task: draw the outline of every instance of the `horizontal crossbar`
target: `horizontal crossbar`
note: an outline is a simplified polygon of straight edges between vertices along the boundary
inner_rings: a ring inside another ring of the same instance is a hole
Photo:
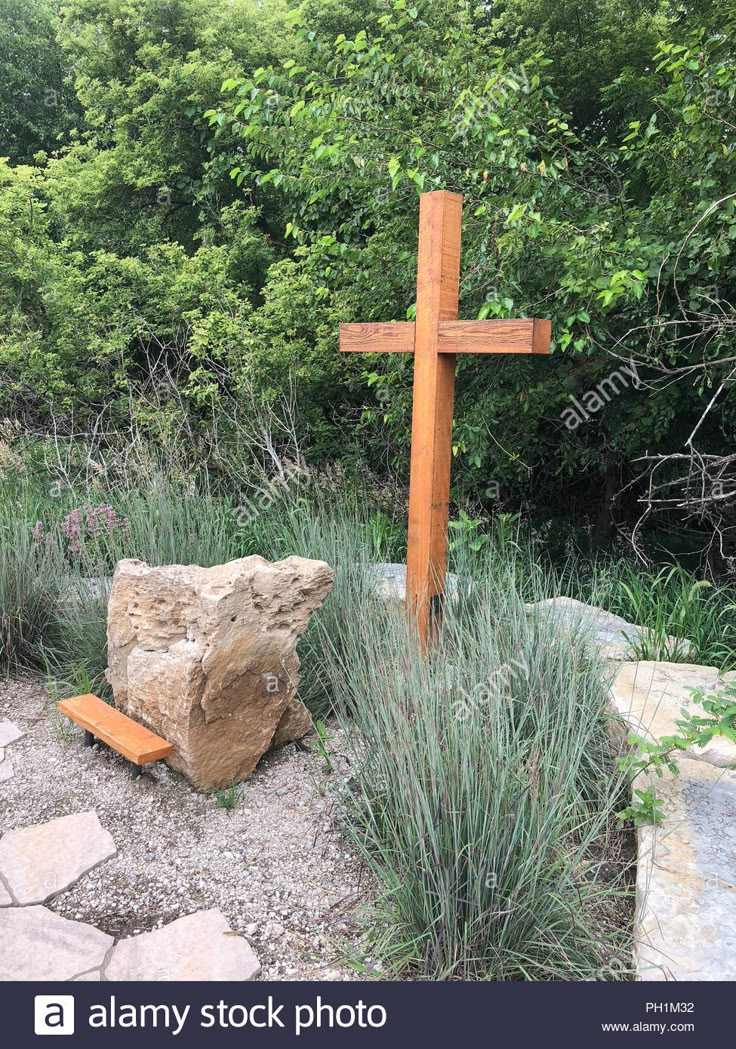
[[[340,351],[345,352],[414,352],[415,324],[411,322],[389,322],[387,323],[353,323],[340,325]]]
[[[480,321],[440,321],[438,331],[438,352],[447,354],[468,353],[537,354],[550,353],[551,321],[542,319],[527,319],[515,320],[495,319]],[[414,352],[415,328],[414,322],[363,323],[340,324],[340,351],[345,352]]]
[[[487,354],[496,353],[525,354],[550,353],[551,324],[550,320],[532,319],[509,320],[495,319],[479,321],[443,321],[439,323],[438,351],[442,353],[474,353]]]

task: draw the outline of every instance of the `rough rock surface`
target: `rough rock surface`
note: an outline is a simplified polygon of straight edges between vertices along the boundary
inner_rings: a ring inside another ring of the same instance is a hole
[[[0,881],[0,907],[10,906],[13,902],[12,898],[9,893],[6,887],[2,881]]]
[[[665,807],[663,824],[638,828],[637,907],[636,932],[638,977],[645,981],[668,980],[722,981],[736,979],[736,773],[686,758],[679,761],[680,776],[657,779],[656,775],[637,779],[637,788],[652,782]]]
[[[643,790],[652,785],[662,805],[661,823],[637,827],[637,907],[635,930],[638,975],[641,980],[713,980],[736,979],[736,771],[726,771],[736,765],[736,746],[725,738],[717,738],[704,748],[692,747],[677,758],[680,774],[643,772],[634,780],[634,789]],[[621,665],[609,690],[612,706],[628,729],[649,740],[677,733],[681,710],[700,710],[693,702],[690,688],[703,688],[707,694],[717,693],[734,675],[719,676],[717,668],[688,664],[643,661]]]
[[[646,629],[628,622],[624,619],[605,610],[567,597],[557,597],[526,605],[527,609],[550,615],[566,630],[584,633],[599,648],[603,659],[618,661],[636,659],[633,646],[645,638]],[[689,653],[692,647],[689,641],[669,636],[667,642],[669,656]]]
[[[387,606],[404,605],[406,596],[406,565],[402,563],[376,563],[367,566],[366,575],[366,580],[369,587],[378,598]],[[459,577],[452,573],[447,573],[446,580],[446,587],[447,595],[451,598],[458,592]]]
[[[207,569],[196,566],[167,566],[153,569],[141,561],[123,560],[116,567],[108,611],[108,677],[118,707],[171,742],[176,750],[168,762],[201,790],[221,787],[248,778],[267,749],[305,735],[311,725],[308,714],[296,696],[299,666],[296,645],[313,612],[322,605],[332,586],[332,570],[323,562],[291,557],[273,564],[256,555]]]
[[[16,903],[22,906],[41,903],[72,885],[83,875],[104,861],[116,855],[116,847],[110,834],[100,824],[96,811],[87,811],[58,818],[45,823],[7,831],[0,840],[0,874],[13,895]]]
[[[15,766],[7,748],[12,744],[19,740],[23,739],[25,733],[14,723],[7,719],[4,719],[0,721],[0,783],[6,782],[14,776],[15,772]]]
[[[208,910],[185,916],[160,929],[120,941],[114,949],[105,972],[105,979],[112,981],[247,981],[254,980],[260,972],[258,960],[248,941],[230,929],[225,916],[218,910]]]
[[[0,722],[0,748],[5,748],[10,744],[22,738],[24,734],[22,730],[17,727],[13,722],[6,719]]]
[[[702,707],[694,703],[689,688],[703,688],[707,694],[717,693],[725,683],[716,668],[690,664],[647,661],[622,664],[617,673],[610,690],[610,697],[616,712],[624,718],[630,729],[645,738],[657,740],[680,731],[677,724],[683,710],[703,714]],[[723,737],[717,737],[705,747],[692,747],[684,753],[687,757],[723,768],[736,767],[736,744]]]
[[[112,937],[88,925],[66,919],[41,906],[7,908],[0,911],[0,980],[37,981],[68,980],[102,966],[113,941]]]

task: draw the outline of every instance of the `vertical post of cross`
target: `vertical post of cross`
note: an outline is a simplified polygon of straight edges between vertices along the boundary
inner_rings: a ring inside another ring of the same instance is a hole
[[[420,207],[414,359],[414,373],[406,596],[407,610],[415,622],[422,647],[426,649],[430,636],[439,627],[446,575],[446,555],[452,448],[452,428],[455,370],[455,355],[438,351],[440,321],[456,320],[458,315],[462,196],[448,191],[437,191],[420,196]]]

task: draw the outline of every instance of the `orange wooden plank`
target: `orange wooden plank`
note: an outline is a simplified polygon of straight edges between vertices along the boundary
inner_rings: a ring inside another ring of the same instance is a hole
[[[130,760],[140,765],[167,757],[173,752],[173,745],[94,695],[88,694],[57,702],[58,709],[75,722]]]
[[[451,446],[455,367],[455,355],[438,353],[438,329],[441,322],[456,319],[458,310],[462,196],[445,190],[420,195],[420,208],[412,430],[407,561],[407,610],[415,617],[421,644],[426,649],[431,631],[433,598],[444,593],[451,462]]]
[[[411,322],[388,322],[386,323],[344,323],[340,325],[340,352],[414,352],[415,324]]]
[[[450,320],[439,323],[438,352],[451,354],[464,353],[490,354],[494,353],[513,354],[550,353],[551,321],[538,319],[494,319],[481,321]]]

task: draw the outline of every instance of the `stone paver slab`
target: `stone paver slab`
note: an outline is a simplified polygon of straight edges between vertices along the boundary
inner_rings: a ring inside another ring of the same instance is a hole
[[[0,879],[0,908],[10,906],[13,904],[13,900],[4,884]]]
[[[15,770],[12,759],[6,757],[0,764],[0,783],[8,780],[13,777]]]
[[[173,981],[177,980],[200,981],[253,981],[260,972],[260,966],[254,951],[245,939],[230,931],[226,918],[219,910],[208,910],[185,916],[160,929],[121,941],[115,946],[104,974],[106,981]]]
[[[0,748],[3,748],[16,741],[22,738],[25,734],[20,728],[10,721],[6,719],[0,721]]]
[[[645,637],[646,629],[630,623],[623,618],[598,607],[566,597],[555,597],[526,605],[527,609],[547,613],[565,630],[579,632],[587,636],[600,650],[602,658],[615,661],[631,660],[635,658],[633,646]],[[667,636],[668,655],[689,654],[692,647],[690,641]]]
[[[703,688],[707,694],[717,693],[724,683],[716,668],[688,664],[646,661],[621,665],[610,689],[610,698],[615,710],[626,722],[631,730],[645,738],[658,740],[665,736],[680,733],[677,723],[683,710],[703,713],[702,707],[693,702],[689,688]],[[692,747],[684,752],[687,757],[723,768],[736,767],[736,744],[723,737],[717,737],[705,747]]]
[[[637,909],[635,929],[639,978],[645,981],[670,980],[724,981],[736,979],[736,773],[685,758],[680,761],[680,775],[636,779],[638,789],[652,782],[664,804],[664,821],[659,825],[638,828]]]
[[[37,981],[70,980],[79,974],[101,966],[113,941],[111,937],[88,925],[60,917],[41,905],[21,908],[10,908],[0,911],[0,981]]]
[[[72,885],[87,872],[102,862],[116,855],[116,847],[110,834],[100,824],[96,812],[92,810],[51,820],[46,823],[9,831],[0,840],[0,871],[17,902],[22,905],[41,903]]]

